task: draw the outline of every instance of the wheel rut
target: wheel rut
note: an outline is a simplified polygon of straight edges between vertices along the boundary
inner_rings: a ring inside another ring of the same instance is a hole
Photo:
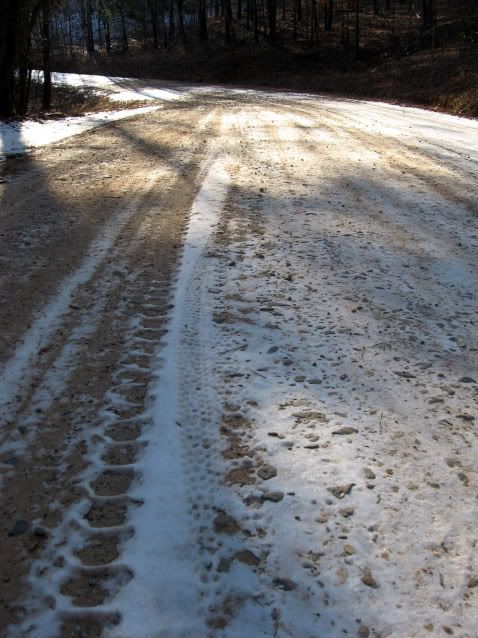
[[[6,536],[0,552],[1,571],[0,596],[4,602],[0,620],[10,636],[96,637],[119,621],[118,610],[107,605],[112,596],[129,582],[134,573],[122,557],[122,545],[136,533],[130,515],[143,504],[134,494],[134,486],[142,481],[141,462],[152,426],[148,390],[154,377],[153,363],[165,337],[171,309],[171,292],[191,205],[197,190],[198,171],[216,127],[215,113],[201,108],[174,113],[175,129],[165,140],[170,144],[167,162],[154,158],[146,161],[149,167],[136,182],[126,182],[138,195],[134,211],[92,273],[73,294],[64,315],[57,315],[51,334],[43,338],[39,352],[32,352],[28,381],[19,393],[12,418],[5,423],[0,459],[4,488],[1,526]],[[167,125],[172,112],[149,119],[150,131]],[[18,520],[27,527],[19,535],[14,532]],[[130,133],[133,125],[124,123]]]

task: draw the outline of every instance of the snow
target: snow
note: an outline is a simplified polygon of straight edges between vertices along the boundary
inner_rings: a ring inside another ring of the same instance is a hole
[[[237,124],[249,153],[241,159],[241,197],[230,202],[226,224],[234,240],[204,273],[213,292],[206,304],[231,316],[209,345],[217,376],[207,385],[218,390],[227,378],[226,390],[242,416],[253,421],[252,437],[245,431],[244,443],[277,469],[277,476],[256,487],[242,486],[233,512],[254,539],[250,546],[259,557],[267,552],[266,582],[253,595],[270,609],[280,609],[280,626],[284,636],[355,635],[360,624],[388,636],[428,636],[426,625],[451,627],[461,635],[472,637],[478,613],[466,604],[466,581],[478,569],[472,548],[476,510],[472,492],[464,492],[459,473],[450,469],[457,460],[470,480],[477,446],[472,432],[460,431],[459,412],[476,413],[476,389],[457,382],[465,373],[476,377],[476,331],[470,325],[476,305],[476,221],[445,198],[422,189],[420,168],[404,178],[361,146],[346,127],[334,129],[334,139],[322,140],[327,124],[310,110],[307,136],[296,133],[304,126],[304,114],[275,114],[258,108],[242,115]],[[267,530],[267,541],[256,541],[249,511],[240,512],[242,499],[261,498],[261,489],[280,490],[285,496],[279,503],[265,503],[254,517],[254,527]],[[237,612],[225,635],[247,637],[248,607]],[[472,151],[474,123],[462,125],[459,148]],[[270,586],[276,577],[292,579],[296,588],[282,594]],[[262,617],[253,635],[274,635],[272,618]],[[328,491],[336,485],[353,485],[350,492],[339,500]],[[361,580],[369,569],[379,587],[368,587]],[[452,339],[460,354],[443,351],[443,341]],[[231,467],[247,467],[248,458],[231,463]],[[364,116],[355,126],[365,130],[368,120]],[[354,507],[353,515],[340,513],[343,507]],[[257,198],[258,183],[265,194]],[[231,592],[239,585],[232,577]],[[346,427],[349,434],[333,434]]]
[[[228,245],[202,234],[192,270],[186,270],[197,210],[195,205],[179,277],[167,347],[161,351],[160,384],[153,396],[157,437],[143,460],[141,486],[132,494],[146,503],[130,516],[137,535],[125,545],[123,557],[136,575],[113,601],[122,608],[123,620],[110,636],[204,636],[206,626],[226,626],[210,634],[238,638],[278,635],[334,638],[369,628],[377,635],[428,636],[425,626],[461,628],[461,635],[471,637],[478,616],[466,605],[466,582],[478,568],[471,549],[476,511],[472,491],[463,493],[461,473],[449,469],[459,462],[470,481],[477,446],[455,416],[476,406],[476,390],[457,381],[463,374],[474,374],[467,326],[474,308],[476,234],[469,235],[473,223],[465,210],[422,188],[420,171],[405,178],[385,167],[379,152],[359,147],[348,129],[329,136],[314,114],[286,113],[258,107],[224,116],[230,171],[240,162],[239,174],[225,178],[222,165],[212,167],[199,193],[200,202],[211,178],[240,185],[239,197],[229,190],[227,214],[220,221],[231,237]],[[223,477],[236,470],[256,472],[263,462],[278,470],[271,479],[224,487]],[[223,430],[230,420],[246,451],[229,461],[222,456],[228,442]],[[233,517],[241,531],[231,535],[212,534],[211,526],[221,512]],[[246,548],[261,565],[251,569],[236,558]],[[216,223],[218,202],[200,208]],[[329,490],[345,485],[351,490],[339,498]],[[329,145],[318,162],[317,145]],[[364,180],[373,167],[378,172],[374,179]],[[355,126],[363,131],[367,122],[358,120]],[[153,516],[153,501],[163,504]],[[445,432],[454,429],[453,444]],[[436,554],[443,542],[448,551]],[[465,149],[468,138],[459,131]]]
[[[175,314],[171,320],[166,341],[156,362],[158,381],[152,386],[150,400],[154,405],[139,420],[145,424],[145,433],[138,442],[148,444],[141,462],[142,481],[128,494],[134,502],[143,502],[143,507],[134,510],[134,517],[120,533],[134,528],[136,534],[125,546],[121,558],[111,567],[119,569],[134,565],[135,578],[122,590],[117,600],[96,609],[95,613],[105,617],[127,607],[130,613],[122,615],[122,622],[111,635],[143,637],[168,635],[173,626],[177,637],[203,636],[204,625],[198,630],[197,617],[204,617],[204,610],[195,615],[192,610],[205,606],[198,593],[199,580],[192,569],[194,539],[188,526],[190,498],[187,493],[187,482],[176,470],[182,463],[178,423],[183,419],[184,401],[179,387],[178,367],[191,357],[187,344],[181,343],[182,322],[188,311],[193,277],[223,205],[230,177],[225,168],[226,155],[212,144],[202,168],[202,186],[193,204],[174,296]],[[63,522],[53,532],[48,554],[36,561],[29,578],[33,596],[28,602],[29,614],[24,623],[9,629],[11,637],[28,635],[32,638],[42,638],[58,634],[62,618],[77,615],[78,611],[61,591],[61,587],[74,573],[80,563],[74,552],[84,546],[86,535],[84,516],[91,506],[90,500],[85,498],[66,511],[60,504],[53,503],[51,507],[63,511]],[[87,279],[95,259],[101,259],[128,217],[126,211],[104,239],[95,243],[93,253],[65,284],[53,303],[45,308],[13,360],[17,377],[28,360],[31,348],[39,348],[47,330],[49,334],[71,296],[70,283],[78,284]],[[104,466],[100,459],[111,442],[104,434],[104,422],[90,429],[91,444],[87,467],[79,483],[88,495],[91,491],[91,483]],[[50,567],[58,547],[62,547],[63,567],[52,571]],[[54,609],[42,608],[41,601],[49,597],[57,602]],[[141,354],[141,341],[136,342],[133,335],[130,348]],[[106,411],[103,417],[106,423],[115,419]],[[164,634],[158,629],[158,616],[162,626],[168,627]],[[150,187],[159,180],[155,172]],[[5,374],[6,381],[12,381],[12,374]],[[164,540],[160,545],[155,542],[158,536]],[[112,392],[110,399],[115,406],[115,399]],[[6,396],[12,388],[5,388]],[[162,491],[155,489],[160,483]]]
[[[106,91],[112,101],[157,100],[171,101],[179,99],[184,91],[182,91],[164,86],[159,82],[140,80],[121,77],[109,77],[105,76],[67,73],[60,73],[56,72],[52,74],[52,81],[57,84],[83,88],[91,88],[101,91]]]
[[[158,106],[150,106],[133,109],[124,109],[116,111],[87,114],[82,116],[45,120],[25,120],[17,122],[0,122],[0,155],[16,154],[26,152],[32,148],[51,144],[105,124],[126,118],[147,113],[156,110]]]
[[[279,102],[294,99],[305,104],[319,104],[333,117],[346,117],[349,126],[389,137],[400,136],[414,143],[418,135],[425,147],[432,147],[437,152],[436,137],[448,141],[449,147],[443,147],[440,152],[444,158],[451,159],[457,152],[449,146],[461,148],[460,154],[473,161],[478,161],[478,147],[472,136],[478,135],[478,122],[469,120],[463,125],[464,119],[455,116],[377,102],[351,99],[335,100],[304,93],[260,91],[249,89],[229,89],[217,86],[203,86],[153,80],[145,80],[123,77],[53,72],[52,79],[53,83],[76,87],[92,89],[108,95],[109,99],[118,103],[137,100],[166,102],[213,94],[229,97],[260,99]],[[19,123],[0,122],[0,155],[25,152],[30,148],[53,143],[103,124],[154,110],[157,106],[89,114],[84,116],[63,118],[56,120],[26,120]],[[41,81],[42,71],[34,71],[34,76]],[[295,135],[294,129],[283,129],[291,134]]]
[[[206,163],[206,173],[199,192],[193,204],[174,296],[175,313],[168,328],[168,336],[157,362],[159,381],[150,391],[155,404],[152,410],[153,426],[144,440],[149,444],[141,464],[141,483],[130,492],[132,497],[145,503],[134,511],[131,520],[136,535],[125,546],[122,558],[129,565],[134,565],[135,578],[123,588],[115,603],[122,611],[122,621],[110,635],[146,638],[151,636],[202,637],[206,631],[201,621],[198,575],[194,572],[194,539],[189,521],[188,482],[185,474],[178,470],[183,464],[180,432],[184,422],[184,390],[180,383],[181,367],[185,365],[191,354],[182,341],[183,326],[191,299],[191,281],[223,205],[230,177],[224,167],[224,157],[216,157],[213,149]]]
[[[154,105],[131,109],[120,109],[115,111],[92,113],[81,116],[44,120],[38,120],[28,119],[17,122],[0,122],[0,155],[16,154],[26,152],[32,148],[47,145],[84,132],[98,126],[130,117],[150,112],[157,109],[159,105]],[[52,77],[53,83],[80,88],[87,88],[95,90],[100,93],[106,93],[112,102],[118,102],[119,106],[124,102],[142,100],[140,101],[162,102],[176,100],[188,93],[188,89],[170,88],[158,82],[150,82],[119,77],[53,72]],[[34,77],[41,80],[42,72],[34,71]]]

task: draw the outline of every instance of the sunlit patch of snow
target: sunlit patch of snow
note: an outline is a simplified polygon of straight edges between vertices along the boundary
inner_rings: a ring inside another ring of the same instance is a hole
[[[152,100],[171,101],[179,99],[185,91],[166,87],[162,85],[158,82],[120,77],[112,77],[106,76],[55,72],[52,75],[52,81],[56,84],[61,84],[74,87],[94,89],[100,92],[106,91],[110,100],[119,102],[139,100]],[[41,77],[41,72],[37,72],[40,79]]]

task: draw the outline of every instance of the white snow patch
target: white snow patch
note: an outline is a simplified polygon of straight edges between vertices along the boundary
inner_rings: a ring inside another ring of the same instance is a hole
[[[154,405],[152,412],[154,426],[147,439],[148,446],[141,464],[142,474],[141,483],[131,493],[132,498],[144,500],[144,505],[131,513],[131,523],[135,529],[135,535],[124,547],[122,559],[134,568],[134,577],[113,602],[122,609],[122,622],[111,632],[112,636],[134,636],[138,638],[157,638],[174,635],[178,638],[205,635],[197,610],[200,604],[198,576],[193,571],[195,542],[190,527],[190,505],[187,501],[185,476],[181,469],[183,464],[179,434],[180,429],[178,403],[180,390],[177,366],[178,350],[181,346],[183,326],[188,314],[188,283],[191,279],[224,203],[230,178],[225,166],[224,157],[218,157],[211,163],[193,206],[174,297],[174,309],[165,346],[161,351],[158,361],[159,381],[153,391]]]
[[[73,117],[50,120],[26,120],[19,122],[0,122],[0,154],[6,155],[27,152],[30,148],[42,146],[56,142],[108,123],[134,116],[151,112],[159,108],[159,106],[148,106],[135,109],[125,109],[109,112],[102,112]]]
[[[423,189],[420,173],[409,172],[407,182],[369,148],[374,141],[354,139],[346,127],[348,112],[331,122],[318,108],[314,132],[280,131],[279,126],[301,127],[292,114],[289,119],[257,108],[242,115],[243,148],[248,149],[241,162],[240,195],[232,195],[227,223],[234,238],[234,223],[243,231],[223,252],[223,260],[204,270],[212,292],[209,302],[233,317],[218,330],[209,355],[216,373],[216,389],[225,376],[227,396],[252,423],[253,436],[243,441],[277,469],[277,476],[253,487],[246,485],[237,488],[238,501],[261,494],[261,489],[282,490],[284,498],[238,520],[243,528],[255,522],[268,532],[263,543],[268,552],[263,595],[267,606],[280,610],[279,636],[356,635],[361,623],[371,635],[425,635],[424,625],[459,627],[460,635],[472,638],[477,611],[468,607],[463,596],[469,575],[476,573],[476,558],[472,555],[475,488],[466,490],[460,482],[477,484],[472,462],[477,450],[471,426],[460,427],[460,412],[476,413],[476,389],[457,382],[464,373],[475,377],[473,309],[476,305],[476,270],[471,251],[464,249],[477,226],[469,212],[432,189]],[[244,607],[225,631],[226,636],[275,635],[263,618],[258,620],[254,635],[246,630],[251,608]],[[292,579],[294,586],[283,594],[271,585],[276,577]],[[349,493],[338,499],[328,489],[349,485]],[[370,569],[378,587],[367,586],[362,580],[366,569]],[[321,125],[333,130],[335,139],[322,139]],[[455,151],[463,152],[470,140],[450,143]],[[425,120],[437,123],[443,118],[427,112]],[[398,109],[395,125],[400,132],[404,126]],[[243,460],[232,460],[229,467],[240,468]],[[458,160],[465,171],[468,157]],[[359,123],[366,126],[365,108]],[[431,173],[424,157],[424,174]],[[463,122],[463,141],[469,123]],[[278,128],[265,134],[265,126]]]
[[[52,75],[52,83],[76,87],[95,89],[100,92],[104,91],[108,92],[111,100],[121,102],[121,101],[144,100],[156,100],[171,101],[179,99],[185,91],[178,88],[169,88],[161,82],[152,80],[144,80],[121,77],[54,72]],[[41,80],[43,72],[36,72]]]

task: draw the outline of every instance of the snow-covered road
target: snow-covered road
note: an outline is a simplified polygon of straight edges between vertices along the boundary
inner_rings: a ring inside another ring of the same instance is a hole
[[[0,463],[4,475],[0,546],[2,622],[9,637],[224,638],[293,638],[475,636],[478,623],[477,498],[478,333],[477,329],[478,127],[475,121],[383,104],[247,91],[191,88],[152,113],[125,120],[5,163],[1,217],[6,241],[0,291],[10,302],[0,320],[5,337],[2,341]]]

